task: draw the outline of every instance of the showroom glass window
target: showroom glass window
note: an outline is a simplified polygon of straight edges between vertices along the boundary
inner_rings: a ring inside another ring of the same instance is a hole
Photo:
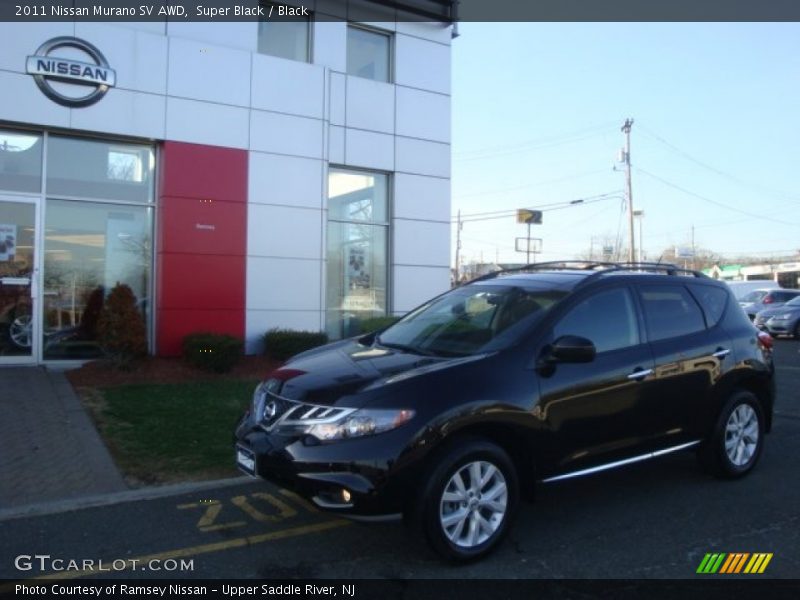
[[[330,168],[328,182],[328,197],[326,315],[327,331],[332,340],[357,334],[362,320],[386,315],[388,270],[387,256],[389,211],[388,190],[388,176],[381,173]]]
[[[278,12],[281,8],[286,9],[285,5],[273,3],[262,3],[263,9],[267,16],[272,11],[273,17],[266,17],[258,22],[258,52],[276,57],[305,62],[310,62],[310,39],[311,21],[309,16],[300,16],[278,17]]]
[[[391,77],[390,60],[391,37],[387,34],[373,30],[350,25],[347,34],[347,74],[383,82],[389,82]]]
[[[152,146],[54,135],[48,135],[46,145],[44,262],[43,283],[43,358],[48,359],[96,358],[100,352],[97,340],[97,321],[104,298],[116,283],[128,284],[135,296],[137,305],[149,326],[149,309],[152,257],[152,214],[154,198],[154,151]]]

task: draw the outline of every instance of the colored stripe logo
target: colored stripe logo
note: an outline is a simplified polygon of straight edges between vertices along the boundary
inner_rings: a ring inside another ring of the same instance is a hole
[[[773,553],[707,553],[698,567],[696,573],[701,574],[760,574],[765,572],[767,566],[773,557]]]

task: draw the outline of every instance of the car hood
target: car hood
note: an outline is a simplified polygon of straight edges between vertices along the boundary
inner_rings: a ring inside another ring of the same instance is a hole
[[[783,305],[779,307],[768,309],[763,310],[759,312],[757,316],[768,319],[780,314],[793,314],[800,313],[800,307],[791,307]]]
[[[320,405],[342,405],[358,408],[362,406],[388,385],[433,371],[476,360],[479,356],[448,358],[431,357],[382,347],[365,345],[353,340],[330,345],[299,355],[269,375],[268,379],[276,379],[282,382],[277,395],[288,399]]]

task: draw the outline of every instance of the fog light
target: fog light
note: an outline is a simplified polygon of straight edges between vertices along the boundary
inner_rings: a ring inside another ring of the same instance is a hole
[[[344,503],[349,503],[351,499],[351,493],[346,489],[342,489],[341,494],[341,498]]]

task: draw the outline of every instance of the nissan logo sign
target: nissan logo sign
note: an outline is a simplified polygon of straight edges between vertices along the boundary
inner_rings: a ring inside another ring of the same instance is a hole
[[[70,107],[84,107],[93,104],[102,98],[116,82],[116,72],[109,65],[103,54],[93,45],[83,40],[74,37],[62,36],[47,41],[38,48],[35,55],[27,57],[26,72],[32,76],[43,93],[58,104]],[[78,86],[92,88],[87,95],[72,96],[64,94],[53,86],[52,82],[61,82]],[[76,49],[87,55],[91,62],[85,62],[59,56],[57,50],[64,48]]]

